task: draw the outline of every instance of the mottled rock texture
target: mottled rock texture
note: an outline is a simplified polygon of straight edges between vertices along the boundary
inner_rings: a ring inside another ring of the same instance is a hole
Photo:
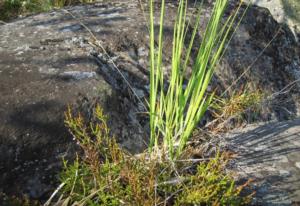
[[[69,104],[81,111],[89,119],[94,104],[100,103],[110,117],[109,126],[121,144],[133,152],[137,152],[145,148],[147,124],[142,103],[137,100],[133,92],[141,99],[148,96],[148,35],[147,24],[138,1],[129,0],[127,1],[114,1],[69,7],[64,10],[54,10],[48,13],[43,13],[16,20],[0,26],[0,184],[0,191],[10,194],[28,194],[30,198],[42,199],[48,197],[55,184],[55,176],[60,167],[62,157],[70,157],[77,148],[63,124],[64,112]],[[232,88],[229,94],[249,82],[253,89],[259,89],[270,94],[280,91],[299,79],[299,46],[289,28],[276,22],[268,10],[257,7],[251,7],[242,22],[214,76],[211,88],[217,88],[220,93],[233,83],[241,74],[246,73]],[[273,101],[265,106],[262,120],[276,119],[281,120],[297,116],[300,107],[298,100],[300,87],[297,83],[288,92],[280,95]],[[165,67],[170,68],[170,60],[172,25],[176,10],[173,2],[168,3],[166,24]],[[106,50],[120,70],[116,69],[86,27],[92,32]],[[210,5],[206,3],[202,19],[205,24],[210,13]],[[202,29],[197,35],[198,43],[201,38]],[[130,89],[123,77],[131,84]]]
[[[297,0],[248,0],[250,3],[250,1],[255,4],[259,6],[264,7],[269,9],[272,15],[278,22],[287,24],[290,27],[299,42],[300,32],[300,2]]]
[[[253,187],[256,192],[253,205],[266,205],[270,206],[279,205],[281,206],[300,205],[300,123],[300,118],[291,121],[275,122],[267,124],[256,124],[250,125],[243,129],[238,129],[227,134],[225,139],[227,146],[238,155],[232,164],[233,170],[237,175],[237,179],[246,179],[253,178]]]

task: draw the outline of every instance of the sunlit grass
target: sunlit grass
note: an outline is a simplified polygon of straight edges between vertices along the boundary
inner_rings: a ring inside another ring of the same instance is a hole
[[[193,131],[203,116],[211,102],[213,94],[207,94],[206,90],[209,84],[215,69],[216,65],[224,53],[224,48],[231,31],[238,12],[241,5],[226,19],[225,23],[221,23],[226,8],[228,4],[228,0],[215,0],[212,12],[201,41],[198,46],[198,52],[192,66],[192,73],[185,86],[184,83],[184,75],[190,62],[192,48],[196,42],[194,41],[199,25],[201,21],[200,14],[202,10],[199,7],[199,14],[195,17],[196,21],[190,40],[186,38],[188,28],[187,23],[187,0],[180,0],[176,20],[174,25],[171,74],[168,80],[164,77],[163,64],[164,21],[165,15],[165,0],[161,1],[160,21],[159,22],[158,46],[155,45],[156,38],[154,28],[155,23],[154,18],[154,5],[153,0],[150,0],[150,84],[150,96],[149,105],[151,138],[149,147],[151,151],[158,152],[160,149],[159,138],[163,138],[162,151],[167,151],[170,158],[175,158],[180,155]],[[184,50],[186,39],[189,43],[186,50]],[[168,83],[167,90],[163,87]]]

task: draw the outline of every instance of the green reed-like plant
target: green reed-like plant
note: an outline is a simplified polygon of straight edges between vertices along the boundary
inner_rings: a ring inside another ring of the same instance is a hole
[[[156,38],[154,28],[155,24],[154,17],[154,5],[153,0],[150,0],[150,98],[149,103],[150,127],[151,135],[149,148],[151,152],[158,151],[159,147],[158,141],[161,136],[163,140],[162,150],[168,152],[170,158],[175,158],[180,155],[193,131],[203,116],[211,102],[213,94],[209,95],[206,91],[218,62],[223,55],[227,41],[231,35],[237,15],[241,5],[222,23],[222,18],[226,9],[228,4],[228,0],[217,0],[215,1],[211,16],[206,26],[205,32],[203,33],[201,43],[199,43],[198,52],[192,66],[192,73],[184,86],[185,74],[190,63],[192,48],[196,45],[195,39],[201,19],[201,5],[198,13],[195,18],[195,24],[190,39],[187,39],[188,26],[187,21],[187,0],[180,0],[177,12],[177,16],[174,24],[171,73],[167,83],[163,70],[163,56],[165,5],[165,0],[161,0],[161,7],[159,23],[158,46],[156,46]],[[189,41],[187,48],[185,48],[185,40]],[[168,84],[167,89],[164,88]]]

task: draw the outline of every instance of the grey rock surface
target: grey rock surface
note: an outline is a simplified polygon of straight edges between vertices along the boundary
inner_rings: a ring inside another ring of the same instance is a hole
[[[299,41],[300,33],[300,2],[297,0],[247,0],[247,1],[262,7],[268,8],[270,11],[273,17],[280,23],[284,23],[288,25],[290,27],[298,41]]]
[[[256,192],[253,205],[282,206],[300,205],[300,169],[299,165],[300,159],[300,118],[289,121],[256,124],[250,125],[243,129],[237,129],[226,135],[225,139],[227,147],[238,155],[232,164],[232,169],[235,173],[237,179],[247,179],[251,178],[254,180],[253,185]]]
[[[276,98],[262,107],[262,121],[277,120],[281,121],[299,115],[300,67],[300,54],[299,45],[290,29],[287,25],[279,23],[274,19],[268,9],[255,6],[251,6],[248,10],[242,22],[230,44],[222,62],[217,70],[213,80],[213,85],[217,84],[223,91],[229,88],[233,89],[228,93],[228,97],[248,83],[253,90],[258,90],[262,91],[270,97],[275,94]]]
[[[88,41],[89,36],[80,24],[71,16],[62,10],[37,15],[22,19],[0,26],[0,147],[0,192],[17,195],[26,194],[35,199],[42,199],[49,196],[49,192],[53,191],[55,176],[61,165],[62,158],[71,158],[76,150],[76,146],[64,125],[64,114],[69,104],[73,108],[84,113],[88,120],[95,104],[101,104],[110,118],[109,123],[112,133],[118,137],[118,141],[126,148],[133,152],[139,151],[144,148],[143,132],[135,120],[135,107],[126,93],[120,94],[101,76],[101,67],[92,55],[95,51]],[[120,24],[128,18],[119,14],[127,7],[121,8],[117,6],[110,8],[106,7],[110,5],[100,5],[96,6],[81,6],[70,9],[80,13],[86,13],[91,24],[97,25],[101,35],[107,32],[106,36],[111,36],[110,31],[104,31],[105,28],[114,29],[109,24],[116,21]]]

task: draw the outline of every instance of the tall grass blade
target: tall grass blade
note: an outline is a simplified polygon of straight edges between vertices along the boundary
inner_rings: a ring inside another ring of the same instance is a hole
[[[212,100],[213,95],[208,95],[206,91],[218,62],[223,55],[225,46],[232,29],[241,5],[222,23],[223,16],[228,4],[229,0],[215,0],[211,16],[207,24],[203,35],[202,40],[198,46],[198,51],[192,67],[191,75],[187,81],[184,77],[189,66],[192,50],[195,45],[195,40],[199,27],[201,16],[202,3],[196,16],[195,23],[190,39],[186,39],[191,20],[187,25],[187,12],[188,4],[187,0],[180,0],[177,11],[176,19],[174,24],[172,54],[171,73],[169,79],[164,78],[163,54],[164,32],[165,1],[161,0],[161,7],[159,23],[158,42],[158,47],[155,46],[155,35],[154,2],[150,0],[149,7],[150,5],[150,99],[149,103],[150,125],[150,130],[151,134],[149,147],[150,151],[159,151],[159,138],[163,138],[162,147],[162,151],[167,151],[170,158],[173,159],[180,155],[193,131],[205,113]],[[187,48],[184,43],[188,40]],[[186,80],[187,84],[183,85]],[[165,89],[165,85],[169,86]]]

